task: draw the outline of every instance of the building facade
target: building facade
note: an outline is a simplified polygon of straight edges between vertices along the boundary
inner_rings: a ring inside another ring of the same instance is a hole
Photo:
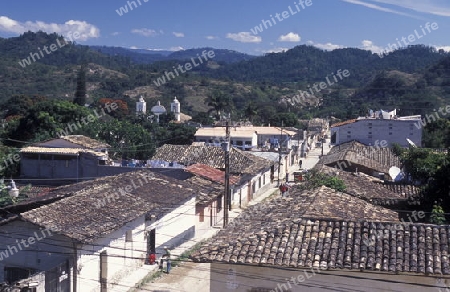
[[[347,142],[354,140],[369,146],[388,147],[395,143],[403,147],[409,147],[410,144],[407,139],[411,141],[420,148],[422,141],[422,127],[418,128],[415,124],[420,120],[420,116],[410,116],[412,117],[393,118],[389,119],[368,117],[366,118],[360,118],[339,123],[332,125],[331,132],[331,143],[338,145]],[[384,145],[380,145],[382,141],[385,141]]]

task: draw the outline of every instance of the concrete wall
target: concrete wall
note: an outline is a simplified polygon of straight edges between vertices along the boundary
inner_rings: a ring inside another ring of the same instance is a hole
[[[115,283],[119,283],[121,279],[144,264],[146,256],[147,244],[145,236],[145,221],[143,215],[115,231],[102,237],[92,244],[86,244],[78,246],[78,257],[77,268],[78,272],[77,291],[100,291],[100,253],[106,251],[107,257],[107,277],[108,287],[112,287]],[[132,233],[132,241],[126,241],[126,234],[129,229]]]
[[[413,274],[407,275],[403,275],[374,272],[361,272],[357,270],[321,270],[318,268],[312,269],[276,268],[257,266],[213,263],[211,266],[211,277],[210,279],[211,291],[219,292],[234,291],[238,292],[259,291],[275,291],[280,292],[284,291],[299,292],[307,291],[315,292],[338,291],[362,291],[366,292],[377,291],[405,291],[412,292],[437,291],[438,283],[440,279],[436,277]]]
[[[187,201],[171,212],[172,213],[167,214],[161,218],[157,218],[157,222],[153,223],[147,222],[147,230],[156,229],[156,251],[157,257],[162,256],[164,253],[163,247],[166,246],[171,249],[187,241],[195,236],[195,227],[197,222],[195,197],[193,197]]]
[[[223,222],[224,204],[224,198],[222,195],[221,200],[221,207],[219,211],[217,199],[205,205],[201,205],[197,204],[196,207],[196,217],[195,236],[198,237],[213,229],[213,227],[218,225],[222,226]],[[203,222],[200,220],[203,219]]]
[[[66,237],[47,230],[41,229],[37,225],[22,221],[16,220],[1,226],[0,241],[0,282],[5,281],[5,268],[12,267],[16,267],[34,270],[36,273],[40,271],[46,271],[51,269],[66,261],[71,259],[72,249],[72,242]],[[35,276],[29,281],[38,281],[40,290],[45,284],[45,277]]]
[[[403,148],[410,146],[406,140],[407,138],[414,142],[418,146],[420,147],[422,142],[422,128],[418,129],[414,124],[418,121],[397,120],[389,119],[363,119],[356,122],[337,127],[332,128],[332,133],[337,132],[336,144],[344,143],[349,141],[356,140],[364,144],[375,146],[377,141],[387,140],[389,147],[394,143],[400,144]]]

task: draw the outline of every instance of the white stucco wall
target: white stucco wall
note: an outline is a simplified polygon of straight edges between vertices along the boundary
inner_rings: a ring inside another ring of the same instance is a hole
[[[107,256],[107,277],[108,287],[113,284],[118,283],[120,279],[124,277],[144,264],[147,248],[145,234],[145,223],[144,216],[142,216],[130,222],[123,227],[97,240],[92,244],[86,244],[79,246],[77,252],[78,256],[77,269],[79,270],[77,287],[79,291],[100,291],[100,253],[106,250]],[[132,242],[126,242],[126,232],[132,229]]]
[[[360,141],[363,144],[375,146],[377,139],[378,141],[387,140],[389,147],[394,143],[400,144],[403,148],[410,146],[406,140],[407,138],[414,142],[417,146],[421,147],[422,133],[422,128],[418,129],[415,125],[416,121],[412,120],[376,119],[363,119],[356,122],[337,127],[332,128],[332,132],[337,132],[336,144],[339,144],[354,140]]]

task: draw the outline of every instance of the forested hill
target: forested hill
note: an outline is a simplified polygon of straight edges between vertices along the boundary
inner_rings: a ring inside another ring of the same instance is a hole
[[[344,80],[343,85],[354,86],[360,85],[369,80],[378,72],[382,70],[396,70],[408,73],[420,73],[426,68],[436,63],[449,54],[442,51],[438,51],[434,48],[421,45],[411,46],[388,54],[382,57],[369,51],[353,48],[338,49],[331,51],[324,51],[313,46],[301,45],[282,53],[273,53],[244,62],[235,63],[211,72],[210,76],[218,78],[230,78],[237,81],[263,81],[275,83],[290,82],[312,82],[321,81],[333,72],[346,69],[350,71],[350,77]]]
[[[122,56],[129,57],[134,63],[141,64],[150,64],[159,61],[163,61],[178,60],[182,61],[191,59],[201,55],[203,51],[207,51],[214,50],[214,57],[212,60],[218,63],[225,64],[233,63],[241,61],[247,61],[256,57],[231,50],[210,48],[210,47],[194,49],[181,50],[173,52],[174,51],[154,51],[139,49],[129,49],[120,47],[90,46],[90,48],[111,56]]]
[[[76,74],[80,64],[87,64],[87,80],[88,104],[103,98],[124,99],[131,108],[137,95],[144,95],[152,103],[158,100],[167,104],[177,95],[186,113],[192,115],[213,110],[217,107],[229,108],[238,118],[253,117],[255,122],[277,124],[283,119],[286,125],[288,119],[294,123],[297,118],[336,116],[342,119],[364,114],[368,108],[402,108],[404,114],[424,114],[450,101],[450,54],[422,45],[412,46],[393,52],[381,57],[368,51],[352,48],[324,51],[311,46],[301,45],[282,53],[272,53],[255,57],[228,50],[208,48],[193,49],[176,52],[162,52],[153,55],[147,51],[104,47],[91,47],[70,43],[51,52],[24,66],[23,61],[44,48],[62,41],[61,37],[55,34],[37,33],[28,32],[18,37],[0,39],[0,101],[19,95],[41,96],[72,101],[75,92]],[[322,82],[339,70],[349,70],[349,76],[315,94],[313,106],[288,103],[300,90],[306,90],[316,82]],[[164,83],[156,86],[155,81],[178,64],[181,64],[205,50],[214,50],[216,56],[208,62]],[[150,64],[146,61],[141,61],[139,56],[165,59]]]

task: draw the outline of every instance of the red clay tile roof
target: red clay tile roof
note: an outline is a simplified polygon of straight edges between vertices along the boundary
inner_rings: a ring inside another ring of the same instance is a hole
[[[218,169],[213,168],[207,165],[196,163],[198,164],[194,164],[187,167],[186,170],[191,173],[202,177],[218,183],[224,184],[225,178],[225,172]],[[230,184],[236,184],[241,179],[237,176],[231,176],[230,174]]]

